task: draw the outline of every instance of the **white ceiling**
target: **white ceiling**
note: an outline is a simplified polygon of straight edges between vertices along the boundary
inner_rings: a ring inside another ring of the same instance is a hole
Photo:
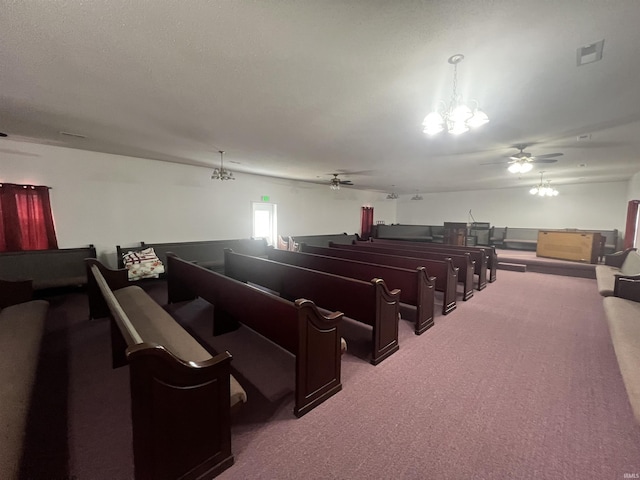
[[[440,1],[156,0],[56,0],[27,2],[5,0],[0,9],[0,130],[12,139],[204,166],[219,166],[219,149],[226,150],[225,161],[241,182],[243,172],[293,179],[328,182],[332,172],[341,172],[359,188],[406,193],[500,188],[538,184],[540,169],[555,185],[625,180],[640,169],[640,0],[488,0]],[[453,70],[446,60],[458,52],[466,56],[458,68],[458,92],[477,100],[492,121],[479,130],[455,137],[445,134],[433,139],[422,133],[421,121],[438,101],[451,98]],[[526,150],[534,155],[563,152],[557,163],[539,166],[521,178],[506,171],[506,165],[480,165],[507,159],[514,143],[532,143]],[[576,67],[576,48],[605,39],[603,60]],[[85,139],[60,135],[60,131],[86,135]],[[591,134],[589,141],[576,141],[581,134]]]

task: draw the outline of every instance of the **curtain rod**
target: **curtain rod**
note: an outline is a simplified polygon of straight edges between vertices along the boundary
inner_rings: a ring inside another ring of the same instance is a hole
[[[53,188],[48,186],[42,185],[20,184],[10,183],[6,182],[0,182],[0,187],[5,186],[11,186],[27,188],[31,187],[32,188],[44,188],[51,189]]]

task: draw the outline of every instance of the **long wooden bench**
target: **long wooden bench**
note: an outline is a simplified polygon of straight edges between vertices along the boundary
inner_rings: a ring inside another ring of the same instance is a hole
[[[86,264],[90,280],[88,288],[98,290],[102,300],[92,310],[100,314],[106,309],[111,320],[112,358],[114,368],[129,364],[135,478],[188,479],[211,478],[231,466],[234,460],[231,449],[230,417],[232,408],[246,401],[246,393],[230,373],[231,355],[227,352],[212,356],[158,304],[137,285],[128,285],[126,270],[110,270],[95,259],[87,259]]]
[[[360,239],[358,234],[354,234],[350,235],[345,232],[340,234],[303,235],[297,235],[289,237],[293,240],[294,244],[307,243],[305,244],[326,247],[328,246],[329,242],[333,242],[343,244],[349,244],[353,241]],[[251,254],[251,253],[242,251],[230,245],[231,249],[237,252]]]
[[[44,300],[32,300],[32,282],[28,280],[15,282],[0,280],[0,299],[5,298],[0,305],[0,455],[0,478],[11,480],[20,478],[20,468],[23,458],[25,435],[36,377],[41,346],[49,304]]]
[[[275,249],[271,248],[266,254],[269,259],[279,262],[366,281],[376,278],[382,278],[389,287],[400,289],[400,302],[411,305],[415,311],[411,312],[415,325],[415,332],[418,336],[434,325],[434,299],[435,277],[428,277],[425,266],[411,270],[390,266],[373,264],[313,254]],[[406,311],[401,304],[401,311]]]
[[[118,264],[118,268],[124,268],[123,255],[130,251],[138,251],[153,247],[155,253],[162,263],[166,265],[167,252],[172,252],[180,257],[215,271],[222,272],[224,268],[224,249],[229,248],[239,252],[257,256],[266,256],[267,243],[265,239],[245,239],[218,240],[186,242],[154,243],[140,242],[140,245],[129,247],[116,246]],[[161,273],[161,277],[166,276]]]
[[[168,295],[170,303],[190,300],[198,296],[214,305],[214,332],[230,322],[240,322],[267,338],[295,356],[296,365],[294,414],[299,418],[341,390],[341,339],[339,331],[339,324],[343,316],[341,312],[329,312],[319,309],[312,301],[300,298],[293,302],[265,292],[238,281],[179,258],[171,253],[167,253],[167,272]]]
[[[615,353],[632,409],[637,422],[640,423],[640,350],[638,346],[640,342],[640,278],[631,278],[618,276],[615,281],[617,294],[603,298],[603,304]]]
[[[53,288],[83,286],[88,282],[84,262],[84,258],[96,258],[96,250],[92,244],[88,247],[57,249],[10,252],[0,252],[0,279],[10,281],[31,280],[33,290],[39,290]]]
[[[290,265],[225,250],[225,275],[243,282],[250,282],[267,288],[278,293],[283,297],[288,299],[303,297],[312,299],[314,303],[324,308],[343,312],[348,317],[372,327],[371,363],[377,365],[399,349],[398,338],[399,302],[400,290],[389,290],[382,279],[375,278],[367,282]]]
[[[496,281],[496,274],[498,262],[497,255],[494,247],[485,246],[481,247],[465,246],[459,246],[447,244],[434,244],[413,242],[372,239],[372,243],[379,244],[393,244],[409,246],[412,250],[416,247],[421,250],[436,251],[460,255],[462,251],[470,253],[473,261],[475,261],[475,272],[483,282],[486,287],[487,272],[489,273],[489,277],[488,281],[491,283]]]
[[[462,252],[459,254],[454,254],[413,248],[409,249],[401,245],[373,242],[358,242],[351,245],[332,245],[332,247],[348,249],[363,250],[385,254],[432,260],[443,260],[446,258],[450,258],[457,269],[458,267],[458,282],[463,284],[463,300],[466,301],[473,297],[475,264],[469,252]],[[478,279],[478,290],[483,289],[486,285],[486,280]]]
[[[401,268],[412,269],[423,267],[427,269],[428,275],[436,277],[435,286],[435,290],[443,292],[443,302],[442,313],[445,315],[451,313],[457,306],[456,299],[458,270],[453,264],[452,260],[448,259],[443,261],[409,258],[363,251],[364,252],[328,247],[318,247],[301,244],[300,248],[302,252],[329,256],[369,263],[393,266]]]

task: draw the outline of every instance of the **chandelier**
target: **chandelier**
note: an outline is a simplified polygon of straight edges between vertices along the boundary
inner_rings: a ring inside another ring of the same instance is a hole
[[[330,184],[330,189],[333,190],[340,190],[340,181],[337,176],[337,175],[334,174],[334,178],[331,179]]]
[[[224,151],[219,151],[221,158],[221,165],[219,169],[215,168],[211,176],[211,179],[218,180],[235,180],[233,173],[229,170],[225,169],[223,165],[223,159]]]
[[[543,181],[543,172],[541,172],[541,176],[540,183],[536,186],[532,187],[529,192],[529,193],[533,195],[537,195],[543,197],[547,196],[549,197],[556,196],[560,193],[555,188],[551,187],[549,180]]]
[[[411,196],[411,200],[419,201],[424,199],[423,198],[423,197],[417,193],[412,197]]]
[[[398,199],[399,197],[397,193],[393,192],[392,192],[388,194],[386,198],[389,199]]]
[[[453,87],[453,94],[448,106],[443,100],[439,101],[438,108],[426,116],[423,122],[424,132],[429,135],[434,135],[441,132],[446,129],[451,134],[457,135],[468,131],[472,128],[476,128],[490,121],[488,116],[478,108],[478,102],[474,100],[475,106],[473,110],[463,103],[462,98],[457,93],[457,65],[464,59],[464,55],[457,54],[449,57],[448,62],[454,66]]]

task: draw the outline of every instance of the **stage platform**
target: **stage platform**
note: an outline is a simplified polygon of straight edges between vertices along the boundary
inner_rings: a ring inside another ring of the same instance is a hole
[[[579,262],[551,259],[549,258],[537,257],[535,251],[530,251],[506,249],[496,249],[498,260],[498,269],[525,272],[533,272],[560,275],[595,279],[595,265]]]

